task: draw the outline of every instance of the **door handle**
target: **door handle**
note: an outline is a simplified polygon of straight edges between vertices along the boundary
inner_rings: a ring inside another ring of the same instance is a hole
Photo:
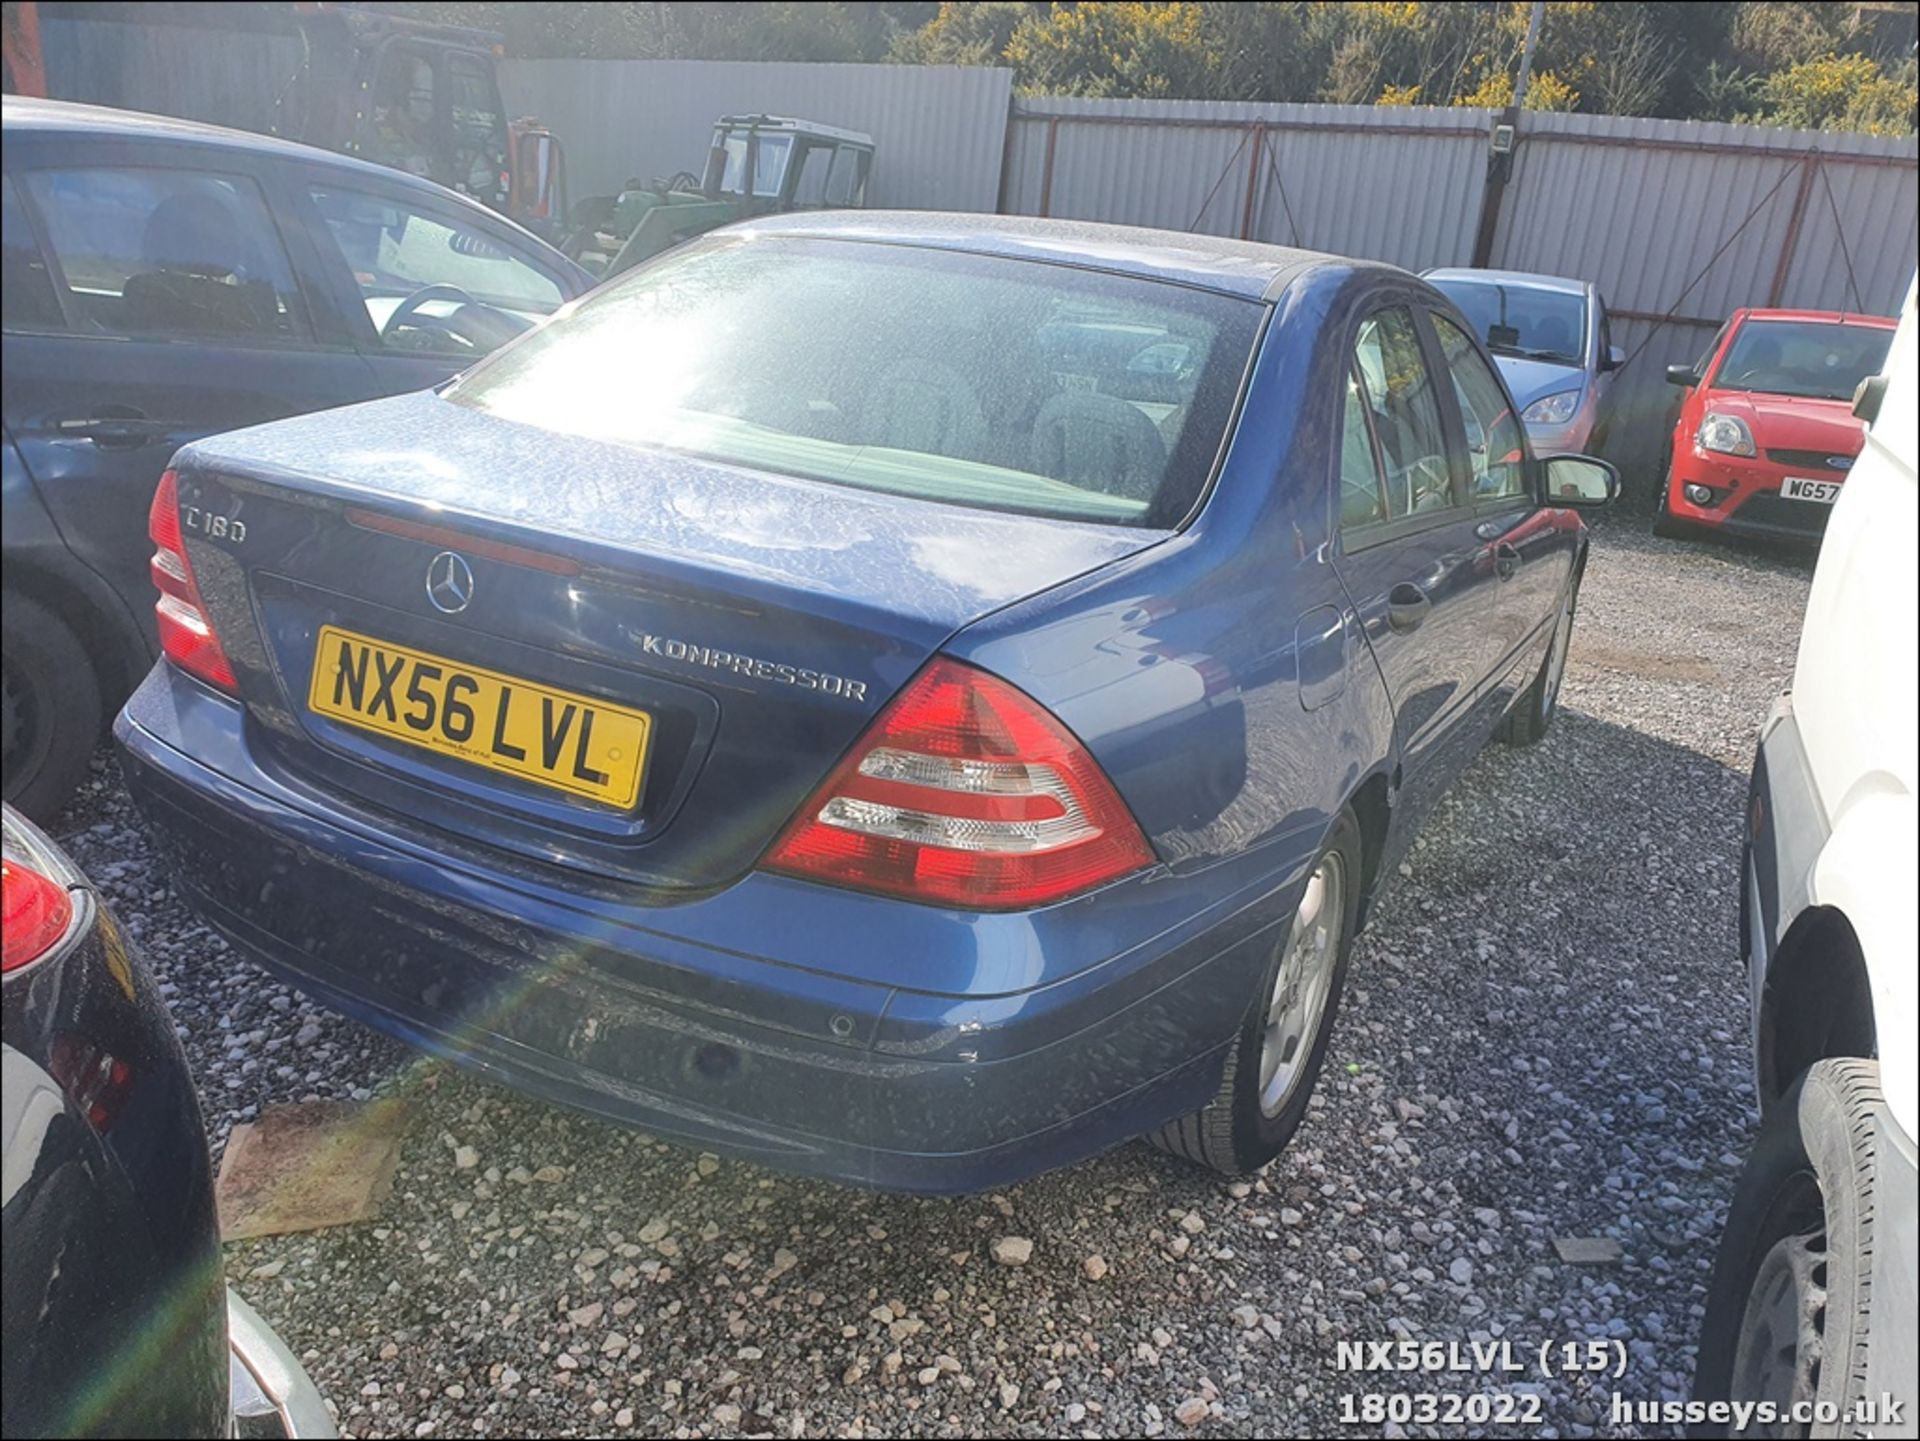
[[[1509,543],[1502,542],[1495,547],[1495,566],[1498,577],[1503,581],[1511,579],[1517,571],[1523,560],[1521,552]]]
[[[174,427],[166,422],[137,415],[107,415],[61,419],[55,427],[61,435],[87,438],[103,448],[114,449],[137,448],[167,437]]]
[[[1388,621],[1391,629],[1402,634],[1417,630],[1427,617],[1431,609],[1431,600],[1425,591],[1413,583],[1403,582],[1393,586],[1388,595]]]

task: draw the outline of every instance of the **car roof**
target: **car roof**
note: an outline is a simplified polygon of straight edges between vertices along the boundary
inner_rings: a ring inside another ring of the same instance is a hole
[[[1865,313],[1776,308],[1745,308],[1735,312],[1733,318],[1740,320],[1749,319],[1811,323],[1855,324],[1891,330],[1898,327],[1895,318]]]
[[[1452,280],[1503,284],[1518,287],[1584,295],[1591,282],[1576,278],[1516,271],[1466,268],[1455,267],[1427,270],[1421,276],[1432,284]]]
[[[148,140],[270,155],[292,160],[317,162],[443,195],[453,193],[435,182],[396,169],[348,155],[280,138],[195,121],[74,102],[6,95],[0,109],[0,118],[9,134],[24,133]],[[460,199],[475,204],[468,196]]]
[[[1327,264],[1400,272],[1387,266],[1322,253],[1207,235],[1060,219],[964,213],[866,210],[809,212],[763,217],[738,224],[716,233],[840,239],[955,251],[1074,266],[1189,286],[1253,300],[1271,299],[1302,271]]]

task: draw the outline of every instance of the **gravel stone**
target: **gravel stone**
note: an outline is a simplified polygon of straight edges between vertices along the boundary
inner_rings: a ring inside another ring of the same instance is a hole
[[[1021,1267],[1029,1263],[1035,1245],[1029,1238],[1018,1236],[1004,1236],[993,1242],[992,1251],[994,1259],[1002,1265],[1009,1267]]]
[[[1620,1338],[1630,1361],[1620,1380],[1534,1376],[1545,1435],[1614,1434],[1606,1400],[1684,1400],[1715,1241],[1751,1132],[1744,985],[1732,942],[1747,772],[1759,720],[1791,670],[1811,565],[1795,555],[1648,538],[1638,517],[1598,523],[1557,720],[1538,748],[1487,747],[1437,805],[1359,939],[1318,1093],[1291,1148],[1245,1189],[1137,1144],[983,1198],[885,1196],[768,1173],[537,1102],[431,1060],[314,1004],[235,954],[186,908],[127,800],[107,751],[54,830],[145,951],[195,1070],[213,1149],[266,1106],[312,1098],[404,1097],[415,1112],[391,1195],[376,1223],[229,1244],[225,1275],[303,1359],[348,1435],[1128,1435],[1200,1426],[1217,1435],[1342,1435],[1339,1395],[1365,1388],[1332,1366],[1335,1340],[1507,1338],[1529,1356],[1545,1341]],[[1042,1245],[1078,1264],[1008,1266],[1013,1241],[1024,1262]],[[1440,1375],[1431,1386],[1481,1395],[1487,1378]]]

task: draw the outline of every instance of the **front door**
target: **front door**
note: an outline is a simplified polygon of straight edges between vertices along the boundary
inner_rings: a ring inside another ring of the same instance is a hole
[[[1412,307],[1392,306],[1370,314],[1360,325],[1347,382],[1341,469],[1340,533],[1336,566],[1392,701],[1401,756],[1401,785],[1395,808],[1395,831],[1406,836],[1479,743],[1472,706],[1485,672],[1488,583],[1478,563],[1486,549],[1452,463],[1436,378]]]

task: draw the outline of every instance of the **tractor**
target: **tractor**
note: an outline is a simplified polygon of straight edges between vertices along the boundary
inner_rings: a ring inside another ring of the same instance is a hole
[[[695,235],[749,216],[807,209],[861,207],[875,152],[871,136],[807,121],[761,114],[724,116],[716,122],[703,173],[684,171],[648,184],[632,179],[619,194],[588,197],[574,206],[562,248],[586,268],[606,276],[615,275]]]

